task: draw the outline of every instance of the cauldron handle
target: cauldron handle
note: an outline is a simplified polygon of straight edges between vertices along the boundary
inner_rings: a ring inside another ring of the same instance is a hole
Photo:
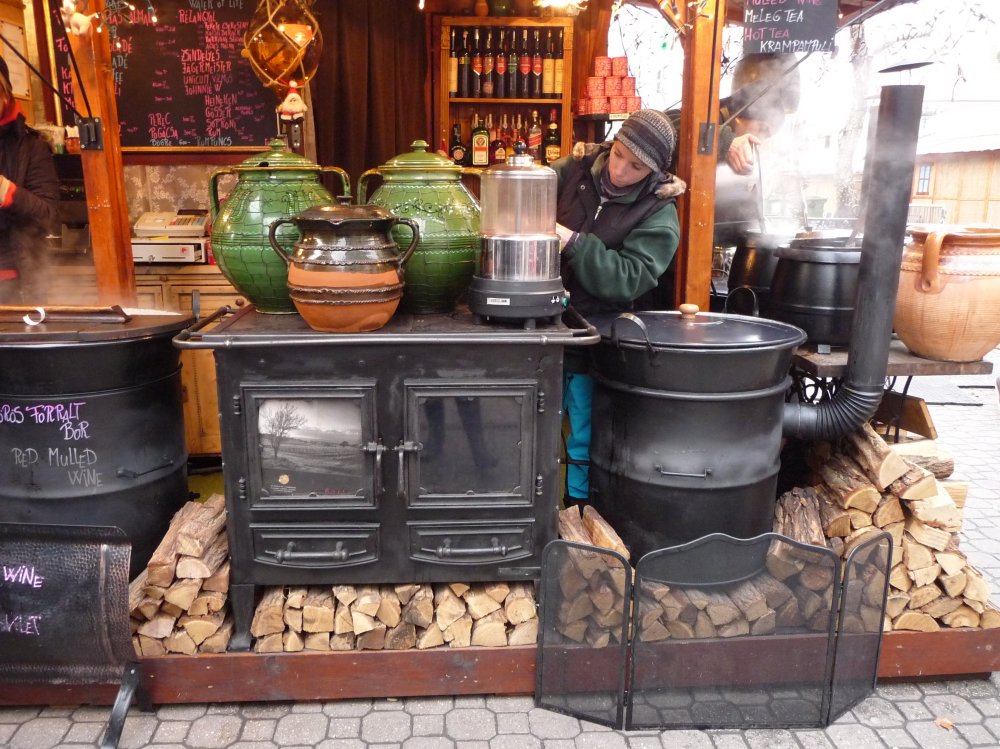
[[[739,292],[744,290],[751,295],[752,303],[752,317],[759,317],[760,315],[759,311],[758,296],[754,289],[747,285],[741,285],[732,290],[727,296],[723,310],[726,314],[730,312],[729,305],[730,300]],[[734,314],[743,314],[738,312]]]
[[[625,319],[633,323],[641,329],[644,338],[649,359],[651,364],[654,364],[655,354],[652,345],[649,339],[647,326],[639,317],[629,312],[625,312],[620,315],[612,322],[611,329],[611,342],[620,350],[617,328],[617,324],[620,320]]]

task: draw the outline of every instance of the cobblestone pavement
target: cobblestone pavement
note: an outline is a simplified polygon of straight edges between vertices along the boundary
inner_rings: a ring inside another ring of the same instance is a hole
[[[279,747],[316,747],[320,749],[740,749],[863,749],[874,747],[945,749],[1000,747],[1000,673],[988,679],[887,683],[826,730],[784,730],[628,732],[616,731],[537,708],[530,697],[455,697],[300,703],[263,703],[160,706],[154,713],[130,712],[120,744],[121,748],[155,747],[159,749],[271,749]],[[1000,599],[1000,476],[996,470],[1000,453],[1000,410],[993,376],[953,378],[914,378],[910,392],[927,400],[941,443],[956,455],[956,477],[971,481],[962,544],[973,563],[991,575],[995,600]],[[108,707],[0,708],[0,746],[20,749],[96,746],[108,717]],[[1000,349],[989,357],[1000,375]],[[940,727],[937,720],[950,721],[951,728]]]

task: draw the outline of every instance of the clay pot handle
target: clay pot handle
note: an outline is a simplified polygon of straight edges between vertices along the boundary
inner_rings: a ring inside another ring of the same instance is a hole
[[[414,220],[407,218],[397,218],[394,223],[405,224],[410,228],[412,233],[412,238],[410,243],[402,255],[399,264],[404,265],[413,253],[419,240],[419,230],[418,225]]]
[[[288,223],[293,223],[293,220],[288,218],[280,218],[271,222],[269,227],[268,238],[271,245],[274,250],[289,268],[291,264],[291,260],[287,253],[276,241],[276,231],[280,225]]]
[[[224,168],[213,171],[210,178],[211,219],[212,217],[213,224],[220,210],[220,203],[218,191],[218,178],[227,174],[236,174],[235,170],[230,168]]]
[[[939,268],[940,253],[942,245],[949,232],[933,232],[928,234],[925,240],[922,253],[921,270],[918,284],[922,291],[936,293],[941,290],[938,270]]]
[[[379,174],[378,169],[369,169],[360,176],[358,183],[357,191],[358,199],[358,205],[365,205],[367,196],[366,181],[370,176]]]

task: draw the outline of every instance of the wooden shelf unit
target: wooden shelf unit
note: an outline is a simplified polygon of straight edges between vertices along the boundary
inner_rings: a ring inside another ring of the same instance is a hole
[[[449,143],[453,122],[461,122],[464,142],[470,142],[471,119],[473,111],[483,116],[488,113],[529,114],[532,109],[538,110],[544,134],[551,108],[556,107],[563,155],[570,153],[573,140],[572,85],[573,19],[566,17],[539,18],[516,17],[435,16],[435,35],[441,42],[436,56],[432,78],[435,103],[436,142],[432,144],[436,149],[442,141]],[[450,45],[450,35],[452,27],[459,28],[488,27],[498,28],[563,29],[564,81],[559,98],[524,99],[520,98],[457,98],[449,96],[447,75]]]

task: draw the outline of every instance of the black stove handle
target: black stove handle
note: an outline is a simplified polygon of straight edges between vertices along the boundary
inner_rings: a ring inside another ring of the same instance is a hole
[[[423,449],[423,444],[419,442],[406,441],[402,441],[394,448],[398,456],[398,473],[397,494],[400,499],[405,499],[406,493],[404,470],[404,454],[410,452],[418,452]]]
[[[365,443],[361,448],[362,452],[366,454],[374,454],[374,464],[375,462],[373,475],[374,481],[374,499],[379,499],[383,496],[384,490],[382,480],[382,457],[386,449],[380,437],[377,441]]]

